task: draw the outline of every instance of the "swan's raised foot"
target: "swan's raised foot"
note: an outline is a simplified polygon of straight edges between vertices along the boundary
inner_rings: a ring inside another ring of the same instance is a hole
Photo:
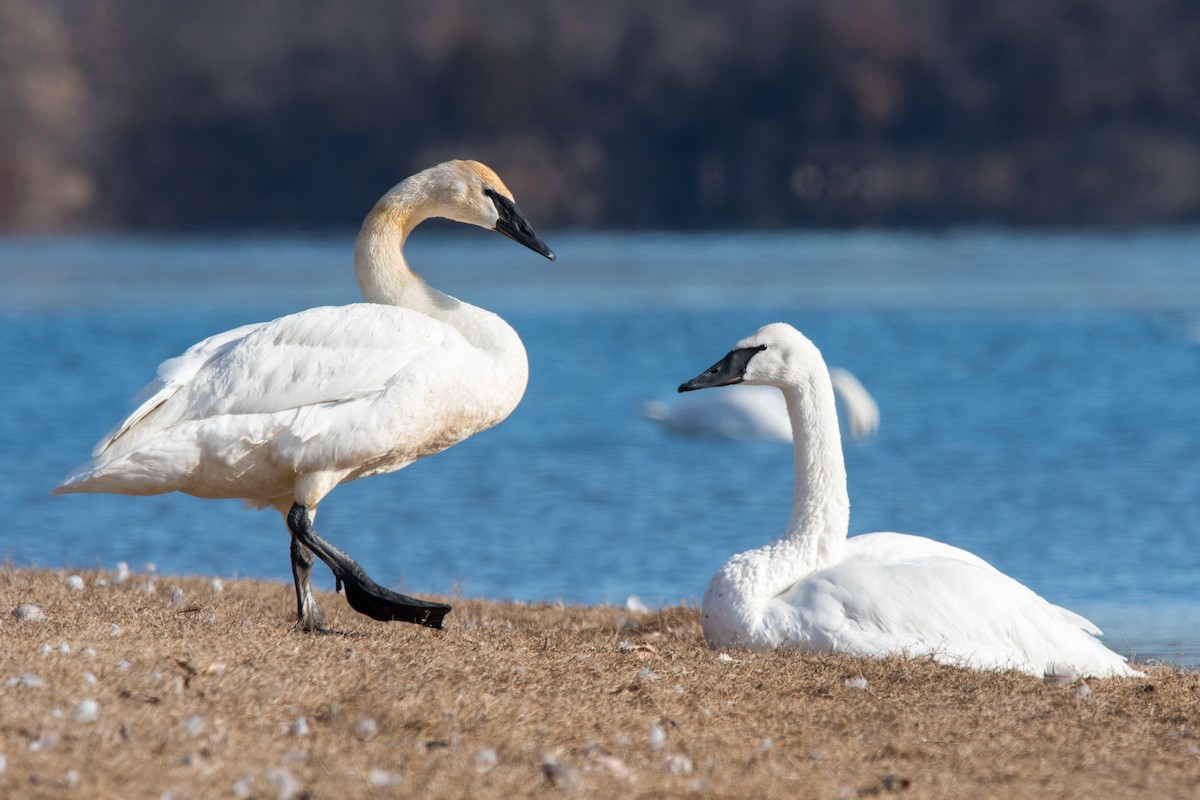
[[[344,578],[343,583],[346,597],[351,607],[360,613],[381,621],[403,621],[438,629],[444,629],[443,618],[452,609],[451,605],[426,601],[400,594],[387,589],[368,579],[364,583]]]
[[[358,612],[380,621],[404,621],[444,630],[443,617],[452,609],[449,605],[421,600],[394,592],[379,585],[369,577],[357,562],[315,532],[306,507],[295,503],[287,515],[288,526],[295,539],[310,550],[331,569],[340,588],[344,588],[348,603]]]

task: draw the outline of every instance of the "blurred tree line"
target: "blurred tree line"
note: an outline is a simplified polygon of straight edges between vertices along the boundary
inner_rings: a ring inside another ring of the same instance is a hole
[[[996,224],[1066,225],[1194,222],[1200,219],[1200,4],[1189,0],[632,0],[440,0],[206,0],[200,4],[143,0],[0,0],[0,228],[11,230],[102,228],[167,229],[351,226],[392,182],[450,156],[481,159],[498,169],[538,227],[697,227]]]

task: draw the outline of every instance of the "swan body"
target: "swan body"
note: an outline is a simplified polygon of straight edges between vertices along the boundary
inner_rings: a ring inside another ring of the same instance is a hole
[[[1141,676],[1098,640],[1100,629],[1079,615],[1051,603],[966,550],[925,538],[897,533],[874,533],[847,538],[849,503],[833,390],[821,353],[807,338],[786,324],[775,322],[743,340],[719,363],[679,388],[681,392],[742,382],[775,386],[782,391],[793,427],[796,481],[792,515],[785,535],[768,545],[732,556],[711,578],[702,605],[702,627],[710,647],[782,648],[880,657],[893,654],[929,657],[941,663],[983,670],[1012,669],[1035,675],[1070,673],[1099,677]]]
[[[396,470],[422,457],[437,452],[503,420],[520,401],[528,375],[523,352],[514,336],[499,352],[480,351],[451,327],[409,309],[363,303],[344,306],[316,308],[207,339],[167,366],[149,398],[97,447],[93,459],[66,478],[61,490],[148,494],[179,491],[205,498],[239,497],[261,506],[298,501],[312,507],[337,483]]]
[[[407,234],[425,218],[440,216],[497,230],[553,260],[554,254],[534,235],[496,173],[478,162],[456,161],[439,165],[406,179],[382,197],[366,218],[356,243],[355,270],[366,303],[317,308],[216,334],[160,365],[157,377],[143,391],[141,404],[94,447],[92,459],[72,471],[54,492],[106,492],[141,495],[178,491],[205,498],[240,498],[257,507],[273,506],[286,516],[292,533],[304,547],[292,549],[300,628],[319,629],[323,624],[311,593],[307,569],[314,552],[329,563],[340,583],[366,576],[350,558],[317,536],[310,526],[318,503],[339,483],[400,469],[503,421],[522,399],[529,371],[520,337],[499,316],[434,290],[409,268],[402,253]],[[388,601],[402,606],[408,600],[370,582],[368,595],[379,588],[382,605],[363,613],[386,616]],[[440,616],[415,620],[440,626]],[[347,585],[352,605],[358,598]]]
[[[791,423],[783,397],[775,388],[762,386],[741,386],[735,391],[686,396],[672,402],[652,401],[643,404],[643,415],[673,433],[684,436],[708,437],[741,440],[758,440],[790,443],[792,439]],[[840,400],[851,436],[856,440],[866,439],[877,432],[880,420],[879,406],[869,392],[851,372],[839,368],[830,368],[829,373],[836,397]]]

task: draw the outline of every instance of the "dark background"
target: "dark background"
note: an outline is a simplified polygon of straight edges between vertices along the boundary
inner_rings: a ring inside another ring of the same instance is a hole
[[[386,188],[418,169],[451,157],[479,158],[497,169],[538,228],[738,228],[1008,224],[1050,226],[1193,223],[1200,220],[1200,4],[1190,0],[627,0],[370,1],[228,0],[182,3],[147,0],[0,0],[0,231],[313,229],[353,227]]]

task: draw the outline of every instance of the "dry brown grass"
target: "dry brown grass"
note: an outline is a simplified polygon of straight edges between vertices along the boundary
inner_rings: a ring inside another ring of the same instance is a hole
[[[1089,694],[1020,675],[972,673],[915,661],[735,652],[729,661],[703,646],[695,608],[632,615],[615,608],[458,601],[447,633],[359,617],[338,597],[326,594],[322,604],[336,633],[314,636],[290,632],[291,586],[251,581],[226,581],[223,592],[211,597],[209,580],[158,578],[154,594],[144,592],[145,575],[111,586],[112,573],[84,573],[85,589],[71,589],[64,573],[4,568],[0,570],[0,747],[7,763],[0,780],[2,797],[206,798],[211,797],[295,797],[659,797],[680,796],[814,798],[903,794],[909,797],[1200,798],[1200,673],[1149,667],[1149,679],[1092,681]],[[35,603],[47,612],[45,621],[16,620],[9,612],[21,603]],[[76,720],[82,701],[97,703],[96,721]],[[846,685],[855,676],[867,679],[865,690]],[[183,589],[182,603],[171,602],[175,585]]]

